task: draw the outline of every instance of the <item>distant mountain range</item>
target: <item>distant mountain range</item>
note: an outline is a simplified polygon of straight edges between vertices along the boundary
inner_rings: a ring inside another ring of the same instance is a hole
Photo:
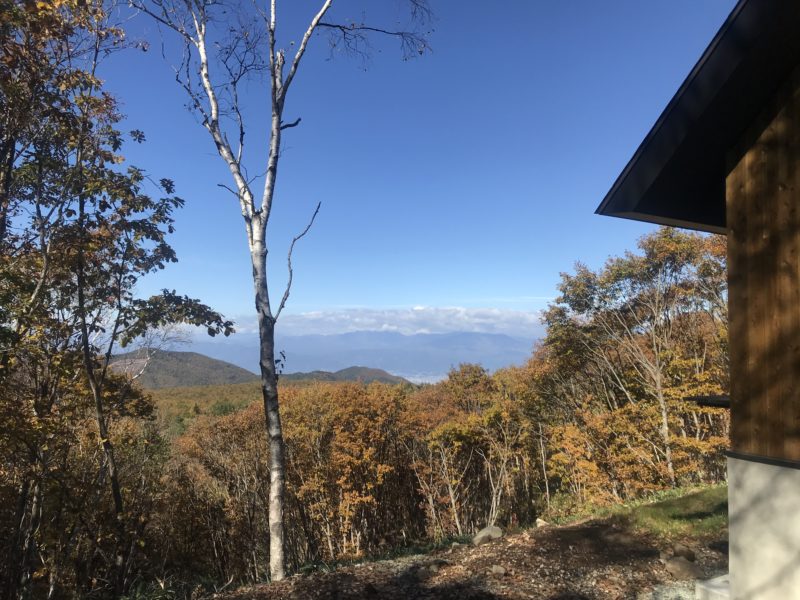
[[[378,382],[392,384],[409,384],[410,382],[404,378],[393,375],[383,370],[364,367],[354,366],[334,372],[324,371],[318,371],[284,374],[280,374],[280,381],[290,381],[294,382],[301,381],[327,381],[332,382],[355,381],[366,383]]]
[[[533,341],[501,334],[461,332],[455,333],[405,335],[394,332],[366,331],[332,335],[283,336],[277,339],[276,348],[279,358],[282,351],[282,378],[286,381],[309,379],[328,381],[350,380],[400,382],[407,380],[415,383],[438,380],[445,377],[450,369],[462,363],[477,363],[490,370],[522,363],[530,357]],[[151,389],[186,386],[218,385],[250,382],[258,380],[258,337],[254,334],[244,333],[225,338],[199,338],[191,344],[191,352],[160,351],[139,379],[140,384]],[[116,369],[137,373],[144,363],[134,352],[115,357]],[[352,367],[352,365],[369,365],[369,367]]]
[[[160,349],[154,353],[148,362],[140,353],[134,352],[118,355],[112,361],[111,366],[115,371],[138,375],[137,382],[146,389],[159,389],[247,383],[259,381],[259,375],[238,366],[194,352],[165,351]],[[334,372],[322,371],[315,371],[304,373],[280,374],[281,381],[299,382],[304,381],[360,381],[366,383],[376,382],[395,384],[408,384],[407,380],[390,374],[383,370],[356,366]]]
[[[304,372],[321,370],[335,372],[353,365],[366,365],[389,372],[414,382],[433,381],[443,378],[449,370],[461,363],[478,363],[490,370],[522,363],[530,357],[534,340],[499,334],[465,332],[406,335],[394,332],[364,331],[331,335],[279,336],[276,342],[276,351],[284,353],[283,369],[285,373]],[[194,340],[190,348],[207,355],[254,371],[258,369],[258,335],[247,333],[239,333],[227,338],[200,338]]]

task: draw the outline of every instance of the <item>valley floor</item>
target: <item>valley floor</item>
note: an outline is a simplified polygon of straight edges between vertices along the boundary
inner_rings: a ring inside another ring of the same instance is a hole
[[[516,600],[526,599],[559,600],[655,600],[693,597],[693,583],[689,575],[680,572],[670,559],[678,543],[697,560],[684,566],[704,579],[727,571],[727,530],[720,518],[726,508],[723,500],[725,487],[709,491],[644,507],[625,513],[565,526],[547,526],[512,535],[478,547],[458,546],[428,554],[342,567],[332,572],[296,576],[281,582],[242,589],[223,596],[226,600],[391,599]],[[666,587],[679,589],[666,594]]]

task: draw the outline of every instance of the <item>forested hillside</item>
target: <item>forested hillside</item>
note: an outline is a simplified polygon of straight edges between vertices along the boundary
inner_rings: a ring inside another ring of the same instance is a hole
[[[257,375],[238,366],[193,352],[182,352],[161,350],[147,351],[142,350],[116,355],[110,363],[112,369],[136,379],[137,384],[146,389],[156,389],[189,386],[222,385],[244,383],[259,380]]]
[[[260,383],[252,377],[245,383],[208,385],[185,385],[173,387],[162,387],[148,390],[153,399],[160,431],[170,438],[185,432],[188,425],[195,419],[204,415],[219,416],[226,415],[246,407],[252,403],[259,401],[261,392]],[[334,373],[321,371],[280,376],[282,385],[297,386],[305,386],[312,385],[316,382],[354,382],[369,383],[376,382],[412,386],[408,381],[380,370],[361,367],[354,367]],[[206,376],[218,379],[212,373]]]

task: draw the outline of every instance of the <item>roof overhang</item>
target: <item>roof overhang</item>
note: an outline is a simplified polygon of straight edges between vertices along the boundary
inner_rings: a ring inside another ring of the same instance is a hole
[[[777,92],[800,64],[800,0],[740,0],[691,72],[667,106],[597,209],[595,213],[719,233],[726,233],[725,196],[725,178],[738,160],[734,154],[744,135],[763,114]]]

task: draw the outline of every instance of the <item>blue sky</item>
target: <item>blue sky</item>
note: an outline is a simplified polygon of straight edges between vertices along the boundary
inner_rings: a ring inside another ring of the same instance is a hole
[[[631,248],[650,226],[593,215],[595,208],[734,5],[734,0],[536,1],[475,2],[431,0],[436,17],[429,55],[404,63],[394,43],[377,41],[370,62],[330,56],[325,37],[315,39],[287,100],[286,119],[303,118],[301,126],[287,131],[270,234],[274,300],[283,292],[287,243],[304,227],[317,201],[324,205],[313,229],[294,251],[295,281],[287,311],[287,333],[327,322],[322,332],[385,327],[401,330],[426,310],[430,320],[418,330],[486,329],[486,315],[495,314],[505,333],[531,326],[531,316],[555,296],[559,275],[579,260],[597,268],[610,256]],[[143,20],[131,22],[131,35],[152,38],[151,51],[121,53],[105,64],[108,87],[122,99],[127,128],[143,129],[149,142],[125,147],[127,159],[158,177],[171,177],[188,204],[177,216],[177,231],[172,241],[181,261],[141,285],[143,295],[165,286],[200,298],[246,326],[252,320],[252,283],[243,226],[235,199],[216,185],[231,182],[207,134],[184,107],[186,101],[161,54],[155,26]],[[251,171],[262,169],[266,88],[256,81],[247,90]],[[370,0],[350,5],[342,1],[336,15],[392,24],[401,3]],[[298,39],[303,12],[315,8],[315,2],[286,3],[283,40]]]

